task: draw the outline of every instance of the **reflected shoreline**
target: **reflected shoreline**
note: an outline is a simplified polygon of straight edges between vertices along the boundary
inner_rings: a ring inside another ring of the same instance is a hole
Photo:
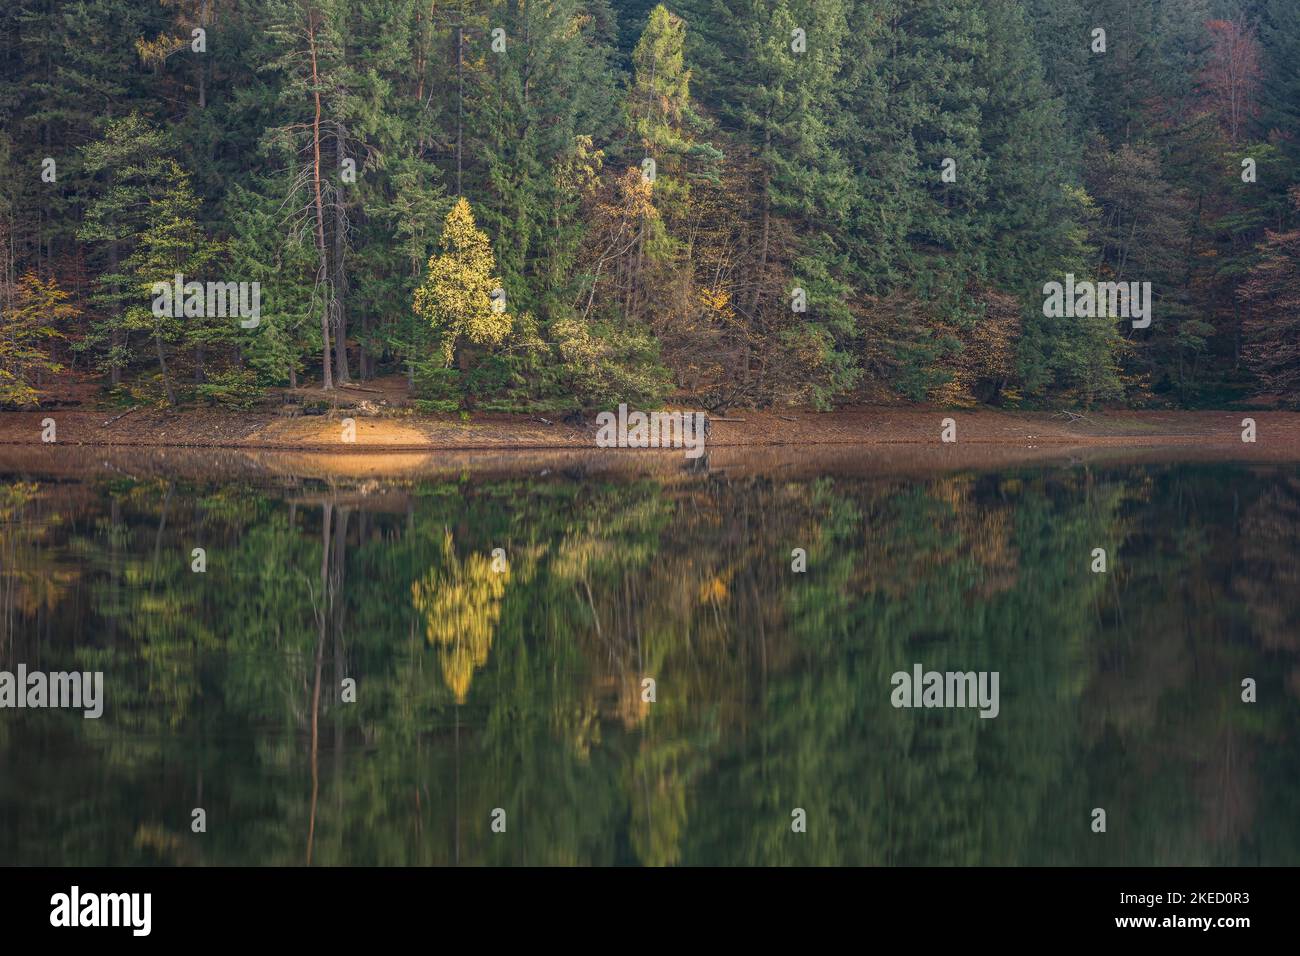
[[[929,476],[961,471],[990,471],[1025,466],[1052,468],[1192,463],[1257,464],[1300,462],[1300,448],[1280,445],[1203,446],[1190,444],[1060,445],[1021,447],[970,442],[953,445],[827,445],[710,446],[700,459],[684,460],[679,450],[579,449],[481,449],[423,452],[381,450],[289,451],[216,448],[0,446],[0,468],[10,473],[49,477],[82,478],[115,474],[139,479],[165,477],[220,480],[275,478],[336,480],[437,478],[464,473],[485,477],[536,474],[653,476],[659,479],[713,473],[807,478],[825,475],[860,476]]]

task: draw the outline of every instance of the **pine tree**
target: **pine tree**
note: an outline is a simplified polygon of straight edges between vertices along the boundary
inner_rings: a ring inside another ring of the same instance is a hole
[[[718,140],[722,152],[739,148],[754,159],[759,181],[751,256],[725,291],[729,302],[739,305],[756,335],[746,346],[745,365],[756,352],[784,350],[799,356],[800,373],[809,388],[790,389],[790,381],[779,386],[789,396],[822,404],[843,391],[857,378],[851,353],[845,346],[855,333],[848,262],[840,237],[846,232],[853,200],[853,178],[835,139],[843,95],[843,57],[848,31],[845,5],[839,0],[739,0],[701,3],[693,21],[704,25],[691,46],[701,65],[700,94],[718,105],[721,125],[736,136]],[[700,278],[703,297],[725,292],[705,275]],[[794,289],[801,289],[807,311],[793,312],[790,298]],[[771,353],[769,371],[784,363]],[[731,325],[731,320],[718,316],[713,321]]]
[[[662,296],[655,293],[667,285],[665,276],[683,249],[671,225],[686,212],[690,189],[685,174],[685,157],[693,148],[690,97],[691,70],[685,64],[685,22],[661,4],[653,9],[632,55],[633,74],[625,105],[626,124],[632,140],[628,159],[641,168],[650,185],[657,216],[643,216],[636,224],[636,239],[622,265],[623,313],[634,320],[662,303]]]
[[[286,200],[295,201],[306,191],[306,202],[295,208],[291,229],[307,222],[315,243],[317,259],[315,285],[321,294],[316,301],[319,309],[322,387],[329,389],[347,379],[346,333],[340,296],[341,258],[346,239],[336,183],[330,176],[331,131],[337,164],[342,134],[345,65],[344,24],[347,15],[336,0],[267,0],[271,36],[275,39],[277,55],[271,66],[284,77],[276,102],[278,116],[292,120],[267,130],[267,146],[277,151],[287,170],[292,170]]]
[[[1087,164],[1087,186],[1099,212],[1091,231],[1091,243],[1098,250],[1094,274],[1099,280],[1152,283],[1151,327],[1145,331],[1136,331],[1125,321],[1126,333],[1139,344],[1131,355],[1127,372],[1132,380],[1159,389],[1181,387],[1185,363],[1204,351],[1211,327],[1193,315],[1188,298],[1184,252],[1187,247],[1191,208],[1189,200],[1162,171],[1158,149],[1146,143],[1107,151],[1098,140],[1089,150]]]
[[[1261,5],[1260,36],[1266,78],[1261,87],[1262,112],[1259,121],[1260,137],[1277,138],[1291,162],[1293,179],[1300,168],[1300,5],[1288,0],[1263,0]]]
[[[147,229],[150,203],[161,195],[174,162],[168,158],[175,150],[167,137],[138,114],[133,113],[107,125],[103,138],[87,145],[83,151],[85,174],[94,177],[87,190],[90,198],[77,238],[91,245],[92,258],[100,267],[93,299],[100,317],[77,347],[97,350],[99,366],[110,374],[110,385],[118,386],[123,370],[132,362],[131,332],[139,330],[126,315],[148,292],[137,287],[124,264]]]
[[[1046,81],[1061,105],[1065,129],[1071,141],[1071,149],[1080,149],[1087,136],[1092,121],[1090,77],[1090,30],[1095,24],[1089,22],[1086,7],[1077,0],[1024,0],[1024,17],[1031,29],[1038,56]],[[1077,166],[1068,155],[1059,158],[1065,163]]]
[[[428,322],[437,335],[445,363],[450,366],[454,357],[459,357],[462,369],[468,368],[466,345],[498,345],[511,330],[512,320],[508,312],[494,307],[493,293],[500,289],[500,279],[494,275],[496,267],[487,235],[477,228],[468,202],[461,197],[447,216],[439,243],[440,253],[430,259],[424,281],[415,291],[413,309],[416,315]]]
[[[1113,146],[1138,140],[1146,130],[1147,109],[1155,100],[1157,83],[1160,78],[1154,69],[1159,40],[1156,0],[1090,0],[1085,24],[1090,35],[1078,38],[1089,52],[1092,117],[1098,129]],[[1093,36],[1093,30],[1104,30],[1105,52],[1093,52],[1093,46],[1103,38]]]
[[[109,122],[130,112],[146,114],[162,111],[145,96],[131,41],[150,11],[129,0],[45,0],[17,5],[7,4],[5,14],[12,12],[17,30],[19,60],[5,63],[5,70],[21,70],[11,90],[22,98],[12,129],[20,149],[18,159],[23,169],[38,169],[45,158],[55,160],[58,178],[55,184],[39,183],[30,215],[42,272],[54,271],[57,259],[74,255],[81,204],[75,190],[67,187],[82,176],[80,150],[102,133]]]
[[[266,384],[297,386],[303,356],[315,348],[313,291],[314,249],[309,238],[301,234],[285,234],[279,223],[279,201],[275,197],[282,187],[259,183],[256,190],[234,185],[227,198],[225,217],[234,235],[230,242],[230,275],[239,281],[260,283],[261,312],[259,325],[238,337],[240,353]]]
[[[504,52],[491,51],[484,56],[485,81],[468,107],[475,160],[483,167],[484,177],[476,189],[480,216],[493,234],[496,258],[512,301],[521,309],[546,308],[549,318],[562,313],[561,302],[573,301],[568,265],[581,238],[581,229],[557,215],[566,204],[573,211],[574,196],[563,194],[562,170],[576,161],[583,142],[608,141],[617,123],[617,87],[608,62],[610,52],[602,46],[580,0],[560,0],[548,4],[504,5],[492,14],[492,27],[504,30]]]
[[[978,281],[1016,300],[1029,337],[1020,350],[1020,376],[1038,396],[1055,376],[1058,382],[1075,378],[1082,368],[1105,369],[1114,364],[1114,354],[1089,355],[1088,344],[1114,351],[1119,340],[1085,334],[1077,326],[1042,316],[1042,284],[1071,272],[1082,275],[1086,268],[1082,243],[1088,208],[1071,155],[1075,148],[1067,128],[1060,99],[1052,96],[1017,0],[986,0],[985,13],[988,19],[988,51],[979,68],[981,83],[988,91],[982,107],[981,150],[986,159],[986,185],[977,215],[984,253]],[[1000,303],[997,295],[974,298],[975,312],[959,322],[960,338],[980,342],[969,326],[988,321],[981,308],[984,302]],[[1005,303],[991,312],[1005,314]]]
[[[938,361],[954,344],[939,334],[942,328],[969,323],[975,314],[969,289],[982,273],[986,224],[978,214],[988,186],[988,159],[982,152],[980,123],[987,89],[979,68],[988,55],[987,22],[981,4],[968,0],[952,3],[877,0],[855,15],[855,22],[875,23],[877,34],[858,40],[867,48],[852,60],[877,64],[875,70],[857,69],[845,109],[846,125],[861,116],[861,127],[846,135],[848,159],[857,171],[857,199],[849,242],[854,270],[866,298],[859,321],[866,368],[890,376],[889,386],[917,400],[946,377]]]
[[[155,285],[172,286],[175,275],[207,284],[210,269],[221,250],[204,235],[198,221],[198,201],[184,172],[173,159],[164,160],[159,171],[163,192],[149,203],[142,230],[134,239],[135,248],[123,263],[123,271],[129,278],[127,288],[135,293],[124,313],[123,327],[128,331],[144,331],[152,340],[168,404],[177,404],[174,378],[168,362],[170,347],[177,343],[194,350],[195,379],[201,383],[205,377],[205,348],[234,340],[237,317],[209,315],[205,300],[203,309],[192,310],[187,302],[182,316],[174,301],[171,314],[159,314],[162,310],[155,307]]]

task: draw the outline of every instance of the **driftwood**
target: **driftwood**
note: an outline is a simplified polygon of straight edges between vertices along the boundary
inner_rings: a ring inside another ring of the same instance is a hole
[[[105,427],[130,414],[144,406],[137,405],[123,412],[104,422],[101,427]]]

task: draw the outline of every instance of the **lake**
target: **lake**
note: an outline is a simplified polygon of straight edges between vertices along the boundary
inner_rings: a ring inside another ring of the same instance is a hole
[[[66,708],[0,708],[0,862],[11,864],[536,864],[716,865],[819,864],[1300,864],[1300,465],[1075,461],[899,476],[837,462],[821,472],[812,451],[796,467],[721,468],[657,456],[655,467],[494,466],[403,477],[303,478],[266,469],[208,477],[116,468],[0,470],[0,670],[103,673],[103,716]],[[998,674],[996,717],[969,707],[895,707],[893,675],[923,671]]]

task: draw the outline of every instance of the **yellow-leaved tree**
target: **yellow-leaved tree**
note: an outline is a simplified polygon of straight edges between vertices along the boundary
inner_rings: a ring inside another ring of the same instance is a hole
[[[51,339],[65,338],[57,325],[79,315],[80,311],[68,302],[71,293],[61,289],[55,279],[44,280],[29,270],[17,282],[13,306],[0,312],[0,403],[20,405],[37,403],[38,393],[32,382],[33,376],[39,385],[41,374],[61,371],[62,366],[52,359],[48,344]]]
[[[512,320],[501,297],[494,300],[494,292],[500,291],[500,279],[494,275],[496,266],[487,235],[477,228],[468,202],[462,196],[446,217],[440,244],[441,252],[430,258],[425,280],[415,291],[413,307],[416,315],[429,322],[439,336],[446,363],[450,366],[455,355],[467,341],[475,345],[495,345],[501,343],[511,330]]]

